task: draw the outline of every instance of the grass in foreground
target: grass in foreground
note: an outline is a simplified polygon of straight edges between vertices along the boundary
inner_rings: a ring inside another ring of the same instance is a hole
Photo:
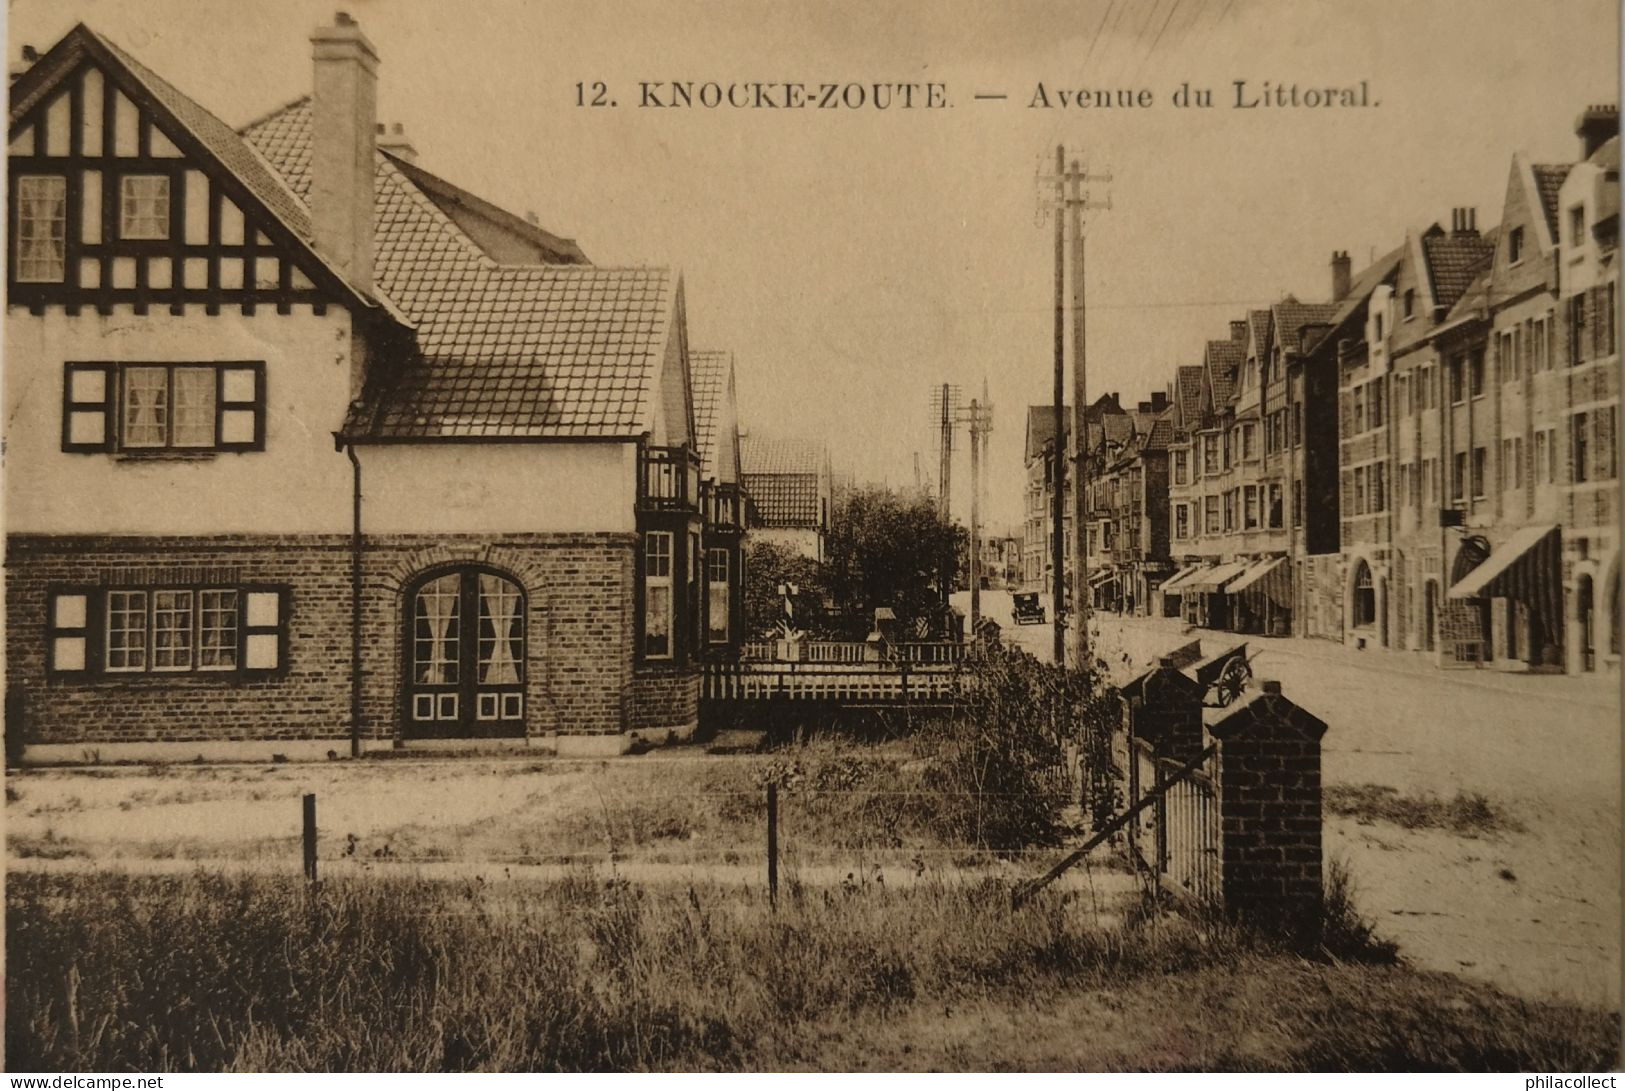
[[[1368,784],[1326,786],[1324,793],[1325,807],[1330,813],[1362,822],[1385,821],[1409,829],[1439,829],[1465,836],[1475,836],[1523,831],[1524,827],[1503,808],[1478,793],[1457,792],[1453,798],[1446,800],[1430,794],[1404,795],[1391,786]]]
[[[1616,1063],[1617,1015],[1510,998],[1488,987],[1402,968],[1305,961],[1231,931],[1155,914],[1106,930],[1075,901],[1055,892],[1011,913],[1008,888],[994,884],[788,891],[776,914],[751,890],[636,886],[583,880],[501,888],[408,880],[332,883],[311,899],[296,882],[198,875],[184,878],[12,875],[7,888],[6,1055],[12,1070],[818,1069],[984,1067],[1158,1068],[1599,1069]]]

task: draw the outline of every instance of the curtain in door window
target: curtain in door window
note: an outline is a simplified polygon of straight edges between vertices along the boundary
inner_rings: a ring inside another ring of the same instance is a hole
[[[479,652],[479,684],[518,684],[521,680],[521,666],[523,659],[523,630],[521,622],[521,596],[517,587],[509,581],[493,575],[481,574],[479,580],[480,643]]]
[[[414,654],[417,683],[430,685],[455,684],[458,680],[459,608],[460,577],[454,573],[433,580],[419,590],[415,603]]]

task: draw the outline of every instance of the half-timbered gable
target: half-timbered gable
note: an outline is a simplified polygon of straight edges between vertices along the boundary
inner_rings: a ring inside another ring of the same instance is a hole
[[[329,268],[313,250],[310,215],[288,187],[229,127],[111,43],[81,24],[13,85],[9,127],[9,299],[38,313],[52,305],[110,313],[116,305],[130,305],[138,315],[160,306],[178,315],[195,306],[212,315],[229,306],[249,315],[262,306],[286,314],[297,304],[323,311],[329,304],[372,305]]]

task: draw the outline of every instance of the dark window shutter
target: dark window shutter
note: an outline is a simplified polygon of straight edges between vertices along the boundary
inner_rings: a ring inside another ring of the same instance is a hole
[[[62,428],[62,450],[66,452],[91,453],[112,451],[115,445],[116,374],[110,364],[70,362],[64,365]]]

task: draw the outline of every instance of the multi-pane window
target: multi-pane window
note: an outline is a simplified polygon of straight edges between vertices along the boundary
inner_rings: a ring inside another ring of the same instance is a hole
[[[1550,325],[1545,317],[1533,320],[1530,330],[1530,373],[1547,370],[1551,365],[1550,346]]]
[[[1210,496],[1204,497],[1204,532],[1209,535],[1220,533],[1220,502],[1218,496]]]
[[[250,363],[221,364],[141,364],[69,363],[65,367],[64,451],[254,450],[263,447],[265,390],[262,364]]]
[[[1487,481],[1487,447],[1480,446],[1473,449],[1472,456],[1472,494],[1475,499],[1482,499],[1486,495]]]
[[[1203,473],[1207,476],[1215,476],[1220,472],[1219,453],[1219,442],[1217,436],[1209,434],[1203,437]]]
[[[1255,457],[1256,439],[1255,440],[1256,425],[1247,422],[1241,427],[1242,455],[1243,460],[1249,460]]]
[[[1268,487],[1268,526],[1273,529],[1283,528],[1283,489],[1279,483],[1271,483]]]
[[[1175,539],[1184,539],[1190,537],[1189,514],[1189,507],[1184,504],[1176,504],[1174,508],[1175,521],[1174,532]]]
[[[1369,480],[1371,494],[1370,501],[1370,512],[1381,512],[1386,510],[1386,463],[1378,463],[1370,467]]]
[[[1453,456],[1453,470],[1451,486],[1451,497],[1454,502],[1462,502],[1465,498],[1465,491],[1468,468],[1468,454],[1464,452],[1456,452]]]
[[[1588,427],[1589,419],[1587,413],[1578,413],[1570,417],[1572,477],[1573,483],[1583,483],[1589,479],[1589,465],[1588,461],[1589,447]]]
[[[644,573],[645,595],[644,626],[644,655],[649,658],[670,658],[673,654],[673,533],[664,531],[650,531],[644,535]]]
[[[1254,485],[1246,485],[1244,489],[1244,529],[1253,529],[1259,525],[1259,487]]]
[[[170,212],[170,177],[163,175],[124,175],[121,181],[120,210],[120,234],[122,238],[134,240],[161,240],[169,238]]]
[[[1573,206],[1569,212],[1569,242],[1572,247],[1578,247],[1582,245],[1585,228],[1585,209],[1583,204]]]
[[[1448,366],[1451,404],[1459,404],[1466,400],[1466,382],[1465,375],[1466,365],[1464,356],[1455,356],[1448,362]]]
[[[729,639],[730,585],[730,556],[728,550],[714,548],[707,551],[707,625],[709,639],[713,642],[725,642]]]
[[[50,596],[50,670],[58,673],[105,672],[109,674],[268,671],[276,670],[282,663],[285,623],[284,593],[276,589],[164,586],[55,592]]]
[[[16,189],[17,216],[15,277],[18,282],[41,283],[62,282],[65,272],[66,180],[60,176],[19,176]]]
[[[1544,430],[1534,433],[1534,456],[1533,479],[1534,484],[1547,483],[1551,481],[1551,466],[1552,460],[1550,450],[1548,433]]]
[[[1597,477],[1603,480],[1615,478],[1618,472],[1618,443],[1617,432],[1618,406],[1611,406],[1604,409],[1600,409],[1593,414],[1596,433],[1596,455]]]
[[[110,591],[106,599],[106,667],[108,671],[119,672],[142,671],[147,668],[147,591]]]
[[[1366,503],[1367,493],[1367,468],[1362,466],[1354,469],[1353,476],[1354,499],[1351,515],[1364,515],[1367,511]]]
[[[1471,397],[1476,398],[1482,397],[1485,393],[1485,354],[1483,349],[1477,349],[1470,354],[1469,361],[1469,377]]]
[[[1352,392],[1353,422],[1353,434],[1359,434],[1366,431],[1366,413],[1365,390],[1364,386],[1355,386]]]
[[[1187,484],[1189,475],[1188,470],[1189,456],[1186,450],[1178,450],[1173,453],[1173,461],[1174,483],[1178,485]]]
[[[1507,254],[1509,264],[1516,264],[1522,260],[1523,252],[1523,228],[1519,226],[1511,229],[1508,235]]]

